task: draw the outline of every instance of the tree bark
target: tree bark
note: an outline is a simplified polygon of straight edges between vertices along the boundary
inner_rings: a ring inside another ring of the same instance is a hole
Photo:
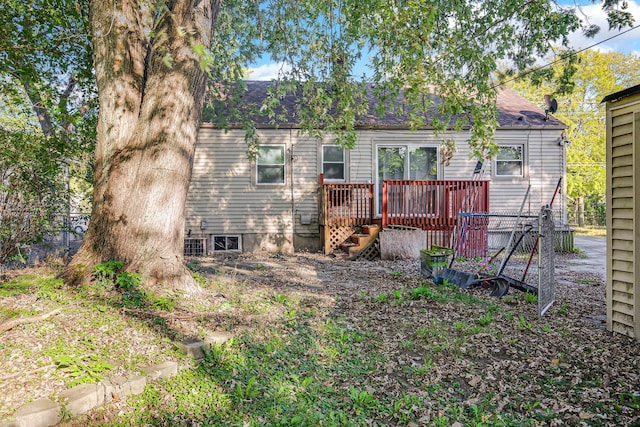
[[[123,261],[126,271],[140,271],[145,287],[167,290],[182,290],[193,295],[200,290],[186,268],[183,257],[185,205],[191,175],[194,150],[203,107],[207,76],[200,66],[202,58],[195,53],[194,46],[210,47],[220,0],[177,0],[162,2],[131,0],[91,0],[90,16],[99,102],[95,166],[94,198],[90,224],[81,247],[64,273],[65,278],[72,283],[89,280],[94,264],[111,260]],[[167,57],[171,57],[171,64],[167,66]]]

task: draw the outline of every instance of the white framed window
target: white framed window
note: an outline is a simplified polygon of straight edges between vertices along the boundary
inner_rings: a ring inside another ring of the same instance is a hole
[[[212,245],[211,245],[213,252],[241,252],[242,249],[241,244],[241,237],[238,235],[213,235],[211,238]]]
[[[346,154],[344,149],[336,145],[322,145],[322,172],[324,175],[324,179],[328,181],[346,181]]]
[[[513,145],[499,145],[499,150],[495,158],[494,165],[495,166],[494,171],[495,176],[514,177],[524,177],[524,146],[515,144]]]
[[[265,145],[259,147],[256,159],[256,183],[259,185],[281,185],[285,184],[285,154],[286,150],[284,145]]]

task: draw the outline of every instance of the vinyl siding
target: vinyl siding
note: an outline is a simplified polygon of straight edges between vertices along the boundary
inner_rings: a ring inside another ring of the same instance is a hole
[[[492,210],[519,210],[527,188],[530,183],[532,188],[524,210],[536,211],[550,202],[559,179],[565,175],[564,147],[558,145],[559,130],[503,130],[497,129],[495,137],[498,144],[520,144],[524,145],[525,165],[525,176],[516,178],[496,177],[493,173],[493,162],[489,162],[484,175],[485,179],[491,179],[490,205]],[[376,147],[380,145],[419,144],[433,144],[439,146],[443,140],[454,139],[457,150],[448,166],[440,165],[440,179],[472,179],[476,161],[470,158],[470,150],[466,142],[468,133],[444,133],[437,137],[430,131],[385,130],[383,131],[362,131],[359,136],[357,146],[351,153],[351,172],[350,177],[352,182],[362,182],[375,181]],[[566,223],[565,201],[564,190],[556,198],[554,203],[562,212],[563,218],[559,221]]]
[[[509,177],[495,176],[495,162],[491,162],[487,172],[492,177],[490,198],[492,210],[518,210],[522,204],[528,187],[531,186],[528,197],[524,206],[524,210],[530,212],[538,212],[541,207],[550,203],[560,178],[565,176],[565,147],[558,145],[559,132],[555,131],[533,129],[529,130],[497,130],[496,135],[496,141],[499,145],[524,144],[524,177]],[[557,218],[556,221],[566,224],[565,197],[566,191],[559,191],[554,202],[554,208],[561,211],[562,218]],[[563,182],[563,188],[567,184]]]
[[[297,131],[293,131],[295,136],[292,154],[292,165],[291,170],[293,186],[293,207],[295,226],[295,232],[306,237],[319,236],[318,215],[318,203],[319,197],[318,188],[320,168],[318,162],[321,157],[319,150],[322,141],[310,137],[297,135]],[[311,224],[305,225],[301,224],[301,215],[310,216],[311,220]]]
[[[632,337],[640,340],[640,288],[637,282],[639,265],[637,259],[640,247],[640,241],[637,215],[640,213],[640,174],[636,173],[640,148],[640,93],[607,104],[607,226],[608,230],[607,245],[607,325],[609,330]]]
[[[318,185],[321,168],[321,145],[334,142],[329,135],[322,141],[298,134],[297,130],[282,129],[258,130],[261,145],[284,144],[287,150],[285,169],[285,186],[255,186],[255,165],[247,157],[247,148],[242,130],[223,131],[204,124],[200,132],[194,162],[193,174],[187,202],[186,230],[191,229],[193,235],[200,235],[200,221],[205,220],[209,224],[204,234],[255,235],[267,233],[280,235],[289,240],[295,236],[319,239],[320,228],[318,222]],[[538,210],[543,205],[549,203],[559,177],[563,174],[563,147],[557,145],[560,130],[500,130],[496,131],[496,142],[504,144],[523,144],[525,156],[525,176],[521,178],[497,178],[492,176],[492,164],[487,165],[484,178],[491,180],[491,210],[518,210],[527,187],[531,182],[532,188],[526,209]],[[472,179],[476,161],[469,158],[470,151],[466,143],[468,133],[444,133],[436,137],[431,131],[390,130],[361,130],[358,135],[355,147],[347,152],[347,183],[376,182],[376,154],[378,145],[425,144],[438,147],[443,140],[453,139],[458,149],[449,166],[439,165],[439,179]],[[303,225],[300,220],[303,215],[311,218],[311,223]],[[556,199],[557,206],[565,206],[564,200]]]
[[[186,228],[199,233],[200,220],[206,220],[208,224],[207,234],[239,234],[258,230],[271,233],[291,232],[292,228],[292,219],[290,181],[291,163],[285,160],[285,185],[263,186],[255,185],[255,164],[249,160],[243,130],[224,131],[203,127],[200,132],[195,154],[192,178],[188,196]],[[292,136],[288,130],[262,132],[261,137],[262,144],[284,144],[287,150],[292,146]]]
[[[454,139],[458,147],[463,149],[456,153],[450,166],[439,165],[440,179],[470,179],[475,163],[468,158],[468,152],[465,148],[466,144],[466,134],[460,134],[446,133],[436,136],[430,131],[390,130],[360,131],[357,145],[352,156],[353,173],[351,175],[353,182],[363,182],[374,181],[376,178],[377,146],[408,145],[426,145],[439,147],[443,140]],[[467,174],[461,175],[465,169]]]
[[[373,165],[375,161],[372,144],[374,132],[368,131],[363,131],[358,134],[356,145],[353,149],[349,150],[349,182],[356,183],[367,183],[373,180]]]

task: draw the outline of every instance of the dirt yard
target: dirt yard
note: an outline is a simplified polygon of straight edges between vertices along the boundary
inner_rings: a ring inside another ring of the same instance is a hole
[[[470,406],[489,396],[497,411],[530,411],[556,415],[556,426],[566,422],[596,425],[637,424],[640,419],[640,344],[626,337],[610,335],[605,328],[605,284],[601,275],[564,270],[556,288],[556,303],[541,320],[537,316],[537,306],[516,290],[499,300],[488,297],[486,289],[477,288],[461,293],[451,301],[429,296],[432,285],[421,275],[419,261],[343,261],[317,254],[303,253],[289,256],[245,255],[194,260],[197,273],[217,283],[202,303],[231,308],[210,313],[209,322],[238,334],[257,326],[256,320],[265,323],[276,321],[283,314],[274,308],[251,311],[238,309],[237,298],[256,302],[268,295],[293,293],[332,316],[339,316],[351,328],[375,336],[386,359],[378,371],[368,373],[370,387],[392,393],[418,393],[425,383],[442,385],[441,397],[462,400]],[[15,291],[2,298],[4,312],[29,308],[35,313],[47,312],[60,306],[63,312],[38,323],[16,327],[0,335],[0,386],[4,390],[0,399],[0,420],[10,416],[19,405],[39,397],[53,397],[65,387],[66,380],[57,373],[49,349],[59,344],[61,338],[68,342],[78,341],[73,324],[84,324],[82,303],[64,300],[44,302],[48,297]],[[124,324],[117,329],[146,354],[144,362],[159,361],[169,345],[152,337],[154,330],[140,331]],[[177,339],[202,333],[202,320],[178,308],[165,317]],[[114,340],[103,324],[97,323],[80,332],[95,342]],[[18,272],[5,272],[0,287],[7,288]],[[426,367],[419,380],[403,367]],[[559,264],[579,255],[558,256]],[[117,363],[115,370],[127,369],[127,363]],[[414,300],[415,288],[425,293]],[[423,414],[426,420],[434,414]]]

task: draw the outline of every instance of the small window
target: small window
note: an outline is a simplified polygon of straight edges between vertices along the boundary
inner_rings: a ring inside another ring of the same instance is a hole
[[[523,152],[523,145],[516,145],[508,146],[500,146],[495,161],[495,176],[523,176],[524,169]]]
[[[206,255],[206,238],[185,238],[184,255],[186,257],[200,257]]]
[[[285,184],[285,146],[260,146],[256,161],[257,171],[257,184]]]
[[[237,252],[241,251],[240,236],[234,235],[235,236],[223,235],[214,236],[212,238],[212,243],[213,252]]]
[[[345,150],[339,146],[329,145],[324,145],[322,153],[322,172],[326,180],[336,180],[345,181]]]

